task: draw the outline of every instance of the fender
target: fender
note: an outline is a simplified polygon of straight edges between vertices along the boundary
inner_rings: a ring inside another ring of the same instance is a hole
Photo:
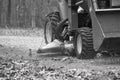
[[[61,21],[60,12],[56,11],[54,12],[52,12],[46,15],[45,17],[51,19],[49,20],[54,20],[55,18],[59,20],[60,21]]]

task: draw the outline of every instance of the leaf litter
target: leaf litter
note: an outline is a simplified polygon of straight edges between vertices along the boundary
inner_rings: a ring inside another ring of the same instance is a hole
[[[16,60],[5,58],[0,57],[0,80],[120,80],[120,71],[115,70],[105,71],[88,70],[84,69],[83,70],[77,69],[70,69],[64,70],[61,68],[47,67],[47,65],[45,66],[46,65],[41,65],[38,60],[21,60],[23,59],[16,61],[18,60]],[[64,58],[63,61],[64,61],[64,59],[66,60],[67,58]]]

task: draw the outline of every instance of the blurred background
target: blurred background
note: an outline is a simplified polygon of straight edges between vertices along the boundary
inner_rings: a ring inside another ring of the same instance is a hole
[[[16,29],[20,28],[19,29],[38,28],[42,28],[45,21],[45,15],[54,10],[58,8],[58,6],[56,0],[0,0],[0,28],[9,29]]]

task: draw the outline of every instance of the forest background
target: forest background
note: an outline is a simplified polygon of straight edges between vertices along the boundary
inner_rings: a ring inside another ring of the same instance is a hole
[[[57,0],[0,0],[0,27],[3,28],[15,28],[13,29],[18,28],[26,29],[31,28],[42,28],[46,20],[45,17],[45,15],[53,11],[54,9],[55,11],[58,7],[58,5],[56,1]]]

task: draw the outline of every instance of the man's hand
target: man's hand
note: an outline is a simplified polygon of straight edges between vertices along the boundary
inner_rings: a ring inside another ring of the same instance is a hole
[[[79,6],[77,12],[80,13],[84,13],[84,9],[83,8]]]

